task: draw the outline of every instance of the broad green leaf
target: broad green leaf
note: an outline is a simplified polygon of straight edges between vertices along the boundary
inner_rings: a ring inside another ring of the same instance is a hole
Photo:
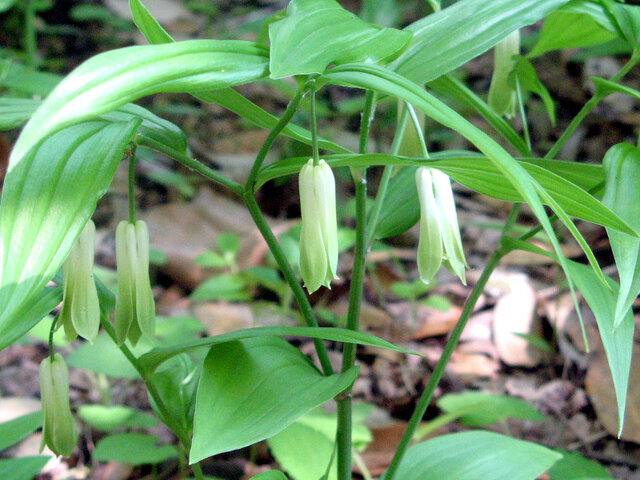
[[[640,92],[632,88],[603,78],[597,77],[589,77],[596,87],[596,94],[603,98],[613,93],[621,93],[632,97],[640,100]]]
[[[0,0],[0,13],[2,13],[10,9],[17,1],[18,0]]]
[[[151,14],[144,4],[139,0],[130,0],[129,4],[135,24],[145,36],[150,44],[156,44],[169,43],[173,42],[173,39]]]
[[[612,19],[603,6],[604,2],[611,2],[611,0],[572,0],[557,11],[563,12],[567,12],[575,14],[583,14],[589,16],[600,25],[609,32],[616,33],[616,27],[613,22]]]
[[[609,288],[605,286],[588,266],[569,261],[568,266],[569,271],[575,280],[577,286],[595,316],[602,341],[612,375],[617,401],[619,420],[619,435],[623,430],[629,376],[632,354],[634,331],[634,317],[631,310],[626,311],[622,321],[618,327],[614,328],[614,316],[616,308],[616,298],[618,294],[618,284],[609,277],[607,277]]]
[[[52,457],[48,456],[28,456],[28,457],[0,459],[0,477],[4,480],[33,480],[35,476],[39,473]]]
[[[0,130],[9,130],[21,126],[29,119],[40,103],[39,100],[16,98],[0,98]]]
[[[443,479],[452,480],[535,480],[563,456],[541,445],[512,438],[492,432],[480,431],[473,431],[443,435],[411,447],[407,452],[400,464],[394,478],[405,480]]]
[[[586,458],[578,452],[560,451],[559,452],[563,454],[563,458],[553,465],[548,474],[551,480],[616,480],[607,471],[607,470],[598,463]]]
[[[199,92],[241,84],[258,79],[267,73],[267,53],[264,48],[250,42],[238,41],[192,40],[164,45],[133,46],[102,53],[86,61],[65,78],[51,93],[25,126],[13,149],[9,162],[9,172],[21,161],[30,148],[52,132],[70,124],[109,112],[140,97],[161,92]]]
[[[337,424],[337,418],[335,413],[331,415],[323,412],[321,408],[317,408],[298,419],[282,431],[268,440],[268,444],[273,455],[283,469],[295,480],[318,480],[326,473],[330,462],[333,457],[333,462],[327,478],[329,480],[337,480],[337,472],[334,454]],[[355,420],[352,429],[352,444],[356,450],[363,450],[372,439],[372,434],[362,421]]]
[[[495,113],[484,100],[477,95],[462,82],[450,75],[444,75],[428,83],[428,86],[434,90],[450,97],[472,108],[485,118],[489,124],[513,146],[521,155],[526,156],[531,154],[526,143],[522,138],[505,119],[504,117]]]
[[[152,372],[159,365],[170,358],[177,355],[197,348],[206,347],[238,340],[250,339],[254,337],[287,336],[297,336],[321,339],[345,343],[353,343],[387,349],[409,354],[415,353],[395,346],[389,342],[370,334],[340,328],[326,327],[256,327],[258,328],[243,329],[211,337],[200,339],[180,345],[155,349],[147,353],[140,358],[141,365]]]
[[[602,178],[602,167],[552,160],[528,158],[516,161],[551,197],[542,199],[544,204],[551,204],[550,200],[556,201],[568,215],[620,230],[634,236],[635,231],[609,208],[586,191],[599,184]],[[435,153],[428,159],[402,157],[387,154],[345,155],[327,155],[323,157],[332,167],[353,166],[365,167],[383,165],[429,166],[441,170],[455,180],[476,191],[498,199],[520,203],[524,198],[503,172],[487,158],[470,152],[445,151]],[[394,177],[390,186],[389,196],[381,214],[379,232],[400,234],[416,222],[419,214],[415,182],[408,170],[397,174],[398,180]],[[258,185],[277,177],[296,173],[307,159],[301,157],[278,161],[263,169],[258,177]],[[392,218],[399,207],[403,213]],[[564,178],[564,176],[578,182],[579,186]]]
[[[42,411],[37,411],[0,424],[0,452],[14,445],[26,437],[42,425]]]
[[[448,394],[440,398],[437,402],[438,407],[445,412],[451,414],[458,414],[460,421],[466,425],[474,427],[484,427],[489,426],[503,419],[511,418],[524,420],[539,421],[545,420],[547,417],[541,414],[531,405],[519,399],[503,395],[498,395],[469,391],[458,394]]]
[[[492,139],[453,110],[429,94],[418,85],[391,71],[375,65],[352,64],[334,68],[322,78],[321,82],[374,90],[389,95],[395,96],[413,105],[438,122],[456,131],[476,146],[494,165],[530,206],[538,220],[549,237],[554,249],[558,254],[561,265],[566,272],[566,259],[563,255],[560,244],[540,199],[545,199],[556,213],[561,221],[570,231],[583,250],[593,268],[604,283],[604,276],[589,246],[566,214],[540,184],[534,180],[520,164]],[[568,276],[570,290],[575,301],[575,295],[572,279]]]
[[[106,192],[127,144],[140,124],[140,119],[123,123],[109,123],[102,121],[93,121],[66,128],[43,140],[9,171],[5,179],[0,208],[0,350],[25,333],[36,323],[25,322],[20,313],[35,308],[32,303],[60,267],[77,237],[94,210],[98,199]]]
[[[112,431],[124,426],[143,428],[154,428],[158,423],[154,417],[129,407],[122,405],[113,405],[109,406],[101,405],[81,405],[77,412],[78,417],[95,429],[106,431]]]
[[[241,274],[222,274],[210,277],[198,286],[193,292],[190,297],[193,301],[209,301],[216,300],[239,301],[248,301],[251,297],[246,280]]]
[[[67,360],[70,366],[76,368],[106,375],[115,378],[121,378],[136,379],[140,378],[138,373],[118,348],[110,337],[105,333],[100,333],[93,343],[84,343],[71,353]],[[133,350],[134,354],[139,355],[147,349],[139,343]]]
[[[10,60],[0,59],[0,87],[4,87],[27,95],[40,96],[46,96],[60,82],[61,77],[57,75],[38,71],[34,69],[14,62]]]
[[[279,471],[275,470],[268,470],[270,471],[263,472],[257,475],[258,476],[251,477],[251,480],[288,480],[285,474]]]
[[[493,47],[514,31],[538,21],[562,5],[566,4],[568,0],[504,0],[498,1],[476,0],[459,0],[451,6],[409,25],[406,29],[414,34],[409,47],[391,66],[394,70],[416,83],[429,82],[449,72]]]
[[[125,433],[112,435],[102,438],[97,444],[93,452],[93,460],[102,462],[115,461],[121,463],[136,465],[153,464],[160,463],[178,456],[178,451],[176,447],[172,445],[157,445],[159,439],[154,436],[135,433]]]
[[[610,148],[605,155],[603,162],[606,180],[603,202],[607,206],[636,229],[640,229],[640,203],[637,196],[640,191],[640,150],[631,144],[621,143]],[[620,287],[615,310],[614,328],[618,327],[629,310],[640,291],[640,238],[635,237],[609,228],[607,232],[609,237],[620,279]]]
[[[292,0],[287,9],[287,17],[269,25],[269,34],[271,42],[270,67],[272,79],[296,75],[323,73],[330,63],[340,64],[361,61],[374,62],[389,61],[397,57],[407,46],[411,38],[411,33],[389,28],[383,28],[367,23],[341,7],[335,0]]]
[[[417,193],[415,177],[416,167],[403,168],[394,175],[389,182],[384,202],[380,211],[375,233],[375,238],[382,239],[398,235],[406,231],[418,222],[420,215],[420,205]]]
[[[518,57],[514,71],[515,76],[523,90],[533,93],[540,97],[543,101],[552,125],[555,125],[556,119],[554,102],[549,92],[542,82],[539,79],[535,69],[531,62],[526,58],[522,57]]]
[[[604,0],[600,3],[606,11],[619,36],[623,39],[635,50],[640,46],[640,7],[636,5],[629,5],[623,4],[609,0]]]
[[[210,456],[248,446],[277,434],[305,413],[327,401],[350,386],[357,376],[358,368],[353,368],[344,373],[325,376],[297,349],[279,337],[259,337],[212,346],[205,360],[196,401],[193,441],[189,459],[191,464]]]
[[[540,33],[539,39],[533,50],[526,56],[533,58],[553,50],[586,47],[606,43],[616,38],[616,34],[605,28],[588,14],[575,12],[570,10],[562,9],[553,13],[546,18]]]

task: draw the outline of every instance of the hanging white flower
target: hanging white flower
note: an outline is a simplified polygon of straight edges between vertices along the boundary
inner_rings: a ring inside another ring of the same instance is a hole
[[[465,271],[467,266],[462,245],[453,194],[449,177],[445,174],[437,170],[432,170],[426,167],[419,167],[416,172],[416,184],[421,208],[420,221],[420,231],[417,261],[421,280],[425,283],[430,283],[443,263],[453,273],[459,277],[462,282],[466,284]]]
[[[488,103],[493,110],[500,115],[504,115],[508,117],[513,117],[515,113],[516,97],[516,92],[509,83],[509,77],[515,66],[514,56],[520,54],[520,35],[519,30],[516,30],[495,46],[494,55],[494,70],[490,86],[488,97]]]
[[[315,292],[322,285],[329,287],[332,280],[337,279],[338,249],[336,207],[335,181],[331,168],[323,159],[315,166],[311,158],[302,168],[299,175],[299,184],[302,224],[300,242],[300,266],[302,278],[305,286],[310,293]]]

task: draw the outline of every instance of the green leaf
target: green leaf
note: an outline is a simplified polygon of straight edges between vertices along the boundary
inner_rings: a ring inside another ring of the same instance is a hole
[[[547,417],[541,414],[531,405],[519,399],[503,395],[498,395],[469,391],[458,394],[448,394],[440,398],[437,403],[440,409],[449,414],[458,414],[462,423],[472,427],[484,427],[489,426],[503,419],[511,418],[524,420],[539,421],[545,420]]]
[[[81,405],[78,410],[78,417],[95,429],[106,431],[112,431],[124,426],[143,428],[154,428],[158,423],[154,417],[129,407],[122,405],[114,405],[110,406],[98,405]]]
[[[101,333],[96,338],[92,344],[88,343],[84,343],[71,353],[67,360],[70,366],[76,368],[106,375],[110,377],[117,378],[137,379],[140,378],[138,373],[115,344],[111,338],[105,333]],[[139,355],[147,349],[139,343],[133,350],[134,354]],[[104,360],[109,358],[109,362]]]
[[[319,407],[298,419],[282,431],[268,440],[268,444],[273,455],[281,467],[295,480],[317,480],[323,477],[331,460],[334,456],[335,441],[337,425],[337,414],[328,414]],[[372,434],[364,423],[364,419],[359,420],[354,419],[352,431],[352,444],[356,450],[363,450],[372,440]],[[336,464],[334,459],[327,480],[337,480]]]
[[[589,77],[596,87],[596,95],[602,98],[614,93],[621,93],[632,97],[640,100],[640,92],[630,87],[605,79],[598,77]]]
[[[251,296],[247,289],[248,285],[243,276],[239,274],[222,274],[211,277],[198,286],[189,297],[194,301],[209,301],[216,300],[239,301],[245,301],[250,300]]]
[[[180,345],[155,349],[142,356],[139,360],[143,367],[152,371],[159,365],[173,356],[198,348],[257,337],[274,336],[297,336],[321,339],[345,343],[351,343],[387,349],[407,354],[417,355],[416,353],[397,347],[390,343],[373,335],[362,332],[358,332],[346,329],[329,327],[256,327],[258,328],[243,329],[211,337],[200,339]]]
[[[14,445],[22,440],[42,425],[42,411],[37,411],[0,424],[0,452]]]
[[[150,44],[172,43],[174,40],[158,22],[140,0],[130,0],[129,4],[133,19],[136,25],[145,36]]]
[[[616,308],[616,298],[618,294],[618,284],[607,276],[608,289],[588,266],[569,261],[568,268],[578,287],[595,316],[602,341],[612,375],[617,401],[619,420],[619,435],[623,430],[629,376],[632,354],[634,330],[634,317],[631,310],[626,311],[622,321],[618,327],[614,329],[614,316]]]
[[[607,471],[607,470],[598,463],[586,458],[578,452],[570,452],[559,450],[559,452],[563,454],[563,458],[556,463],[548,472],[549,477],[553,480],[616,480]]]
[[[40,295],[43,288],[61,266],[77,237],[94,210],[98,199],[106,192],[127,144],[140,124],[140,120],[133,120],[126,123],[107,123],[103,121],[93,121],[66,128],[43,140],[9,171],[5,179],[0,207],[0,350],[25,333],[36,323],[25,322],[21,312],[34,309],[33,301]]]
[[[6,59],[0,59],[0,86],[28,95],[45,96],[62,80],[60,76],[35,70],[31,68]]]
[[[71,124],[112,111],[125,104],[138,98],[160,92],[197,92],[232,86],[256,80],[267,74],[267,53],[264,48],[250,42],[238,41],[192,40],[170,44],[126,47],[102,53],[86,61],[65,78],[51,93],[25,126],[13,149],[9,162],[9,170],[13,169],[23,158],[32,146],[54,131]]]
[[[590,0],[572,0],[558,10],[561,12],[567,12],[575,14],[582,14],[590,16],[591,18],[608,31],[613,33],[617,33],[616,27],[607,11],[603,6],[604,2],[609,2],[612,0],[600,0],[596,1]]]
[[[10,9],[17,1],[18,0],[0,0],[0,13],[2,13]]]
[[[460,0],[449,7],[409,25],[406,29],[414,34],[409,48],[392,64],[392,68],[402,75],[419,84],[429,82],[449,72],[493,47],[515,30],[537,22],[562,5],[566,4],[568,0],[505,0],[497,1],[475,0]]]
[[[0,130],[7,130],[19,127],[27,121],[40,104],[39,100],[16,98],[0,98]]]
[[[248,446],[277,434],[305,413],[327,401],[351,385],[357,376],[358,368],[353,368],[342,374],[323,376],[300,351],[281,338],[275,337],[260,337],[216,345],[211,348],[206,358],[196,400],[193,441],[189,461],[193,463],[210,456]]]
[[[601,1],[601,2],[617,32],[619,36],[623,39],[636,51],[640,43],[640,7],[633,5],[627,5],[615,2],[609,0]]]
[[[527,57],[533,58],[553,50],[584,47],[602,44],[610,41],[616,38],[616,34],[604,27],[590,15],[585,13],[578,13],[568,10],[562,9],[547,16],[541,30],[539,40]]]
[[[0,477],[4,480],[33,480],[35,476],[39,473],[52,457],[48,456],[29,456],[18,458],[0,459]]]
[[[552,125],[555,125],[556,119],[554,102],[550,94],[545,86],[539,79],[532,63],[527,59],[523,57],[518,57],[514,71],[515,76],[523,90],[536,94],[542,99]]]
[[[603,165],[606,179],[603,203],[631,225],[634,229],[640,229],[640,204],[637,200],[637,196],[640,191],[640,150],[631,144],[621,143],[610,148],[603,160]],[[615,312],[614,328],[618,327],[629,310],[640,292],[640,238],[635,237],[609,228],[607,232],[609,237],[620,279],[620,287]]]
[[[127,433],[125,434],[116,434],[105,437],[98,442],[93,453],[93,460],[103,462],[114,461],[134,465],[155,464],[160,463],[178,456],[178,451],[176,447],[172,445],[157,445],[158,438],[154,436],[134,433]]]
[[[271,42],[271,55],[270,62],[271,78],[280,78],[296,75],[323,73],[330,63],[340,64],[361,61],[374,62],[389,61],[397,57],[408,45],[411,38],[411,33],[389,28],[383,28],[367,23],[341,7],[335,0],[292,0],[287,9],[287,17],[269,25],[269,34]]]
[[[623,231],[631,235],[637,235],[635,231],[608,207],[584,190],[598,185],[603,179],[602,167],[563,161],[526,158],[517,160],[518,165],[535,180],[550,198],[544,197],[542,203],[551,204],[554,200],[569,215]],[[498,199],[514,202],[521,202],[525,199],[501,169],[486,157],[470,152],[445,151],[434,153],[429,159],[403,157],[386,154],[357,154],[327,155],[323,158],[333,167],[351,166],[362,167],[385,165],[427,166],[441,170],[455,180],[476,191]],[[399,234],[415,224],[419,215],[419,206],[413,173],[416,169],[406,169],[397,174],[390,183],[388,197],[381,213],[378,231],[379,238],[385,238],[381,235]],[[277,161],[263,169],[258,176],[258,186],[269,180],[298,172],[304,162],[309,160],[303,157]]]
[[[428,478],[454,480],[534,480],[552,466],[562,455],[542,446],[491,432],[481,431],[475,431],[443,435],[410,448],[399,465],[395,478],[406,480],[423,480]]]
[[[428,83],[428,86],[434,90],[450,97],[474,109],[501,135],[523,156],[532,155],[526,143],[503,116],[499,115],[481,98],[477,95],[462,82],[451,75],[444,75]]]
[[[251,477],[251,480],[289,480],[282,472],[275,470],[268,470],[270,471],[263,472],[257,475],[258,476]]]
[[[375,65],[351,64],[332,69],[329,73],[322,77],[321,82],[374,90],[389,95],[393,95],[413,105],[441,124],[454,130],[474,144],[493,164],[529,205],[548,236],[563,268],[567,272],[566,260],[552,226],[542,204],[541,199],[548,203],[562,222],[570,231],[583,250],[593,268],[604,282],[604,275],[589,246],[564,211],[542,186],[532,178],[522,166],[492,139],[453,110],[429,94],[419,86],[394,72]],[[577,302],[571,277],[567,274],[570,289],[575,302]]]

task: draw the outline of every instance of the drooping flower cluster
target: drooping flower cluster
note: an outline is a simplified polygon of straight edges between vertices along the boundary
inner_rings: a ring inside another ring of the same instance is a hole
[[[60,312],[59,321],[64,328],[67,339],[72,342],[78,335],[90,341],[94,340],[98,333],[100,321],[100,309],[97,291],[93,276],[95,233],[95,225],[90,219],[82,231],[63,266],[63,305]]]
[[[329,287],[332,280],[337,279],[338,250],[335,181],[331,168],[324,160],[320,160],[316,166],[311,158],[302,168],[299,175],[299,184],[302,224],[300,242],[300,268],[305,287],[311,294],[323,285]]]
[[[128,338],[134,346],[142,335],[152,338],[155,332],[155,305],[149,278],[149,236],[146,224],[142,221],[138,221],[134,224],[124,220],[118,226],[116,232],[116,251],[118,286],[118,295],[116,303],[114,323],[118,343],[122,343]]]
[[[442,172],[424,167],[419,167],[416,172],[416,184],[421,208],[420,219],[420,230],[417,262],[421,280],[425,283],[430,283],[443,263],[453,273],[459,277],[462,282],[466,284],[465,271],[467,265],[462,246],[453,194],[449,177]]]
[[[68,369],[64,360],[60,354],[56,353],[53,357],[47,356],[40,365],[39,376],[43,415],[43,433],[41,451],[46,446],[57,455],[70,456],[78,440],[78,436],[73,417],[71,413],[69,401],[69,378]]]

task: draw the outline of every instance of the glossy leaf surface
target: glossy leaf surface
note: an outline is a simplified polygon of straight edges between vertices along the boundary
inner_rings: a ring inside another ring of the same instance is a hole
[[[30,413],[0,424],[0,452],[19,442],[37,429],[42,426],[42,414],[41,410],[36,412]]]
[[[273,436],[284,429],[302,415],[333,397],[351,385],[357,376],[358,369],[354,368],[342,374],[323,376],[300,351],[281,338],[275,337],[260,337],[216,345],[211,348],[205,360],[196,402],[193,442],[190,453],[190,463],[196,462],[210,456],[244,447]]]
[[[392,68],[416,83],[423,83],[431,81],[449,72],[491,48],[512,32],[525,26],[535,23],[562,5],[566,4],[568,0],[460,0],[449,7],[409,25],[406,29],[414,34],[409,48],[393,63]]]
[[[367,23],[345,9],[335,0],[292,0],[287,9],[287,16],[283,19],[273,23],[269,27],[271,46],[270,69],[272,78],[280,78],[295,75],[323,73],[328,65],[332,63],[338,64],[361,61],[376,62],[394,59],[407,47],[411,38],[410,32],[387,28],[383,28]]]
[[[140,119],[127,122],[109,123],[102,121],[93,121],[67,128],[47,138],[25,156],[6,176],[0,208],[0,349],[26,333],[33,325],[21,319],[21,313],[33,308],[32,302],[57,271],[69,252],[75,240],[94,210],[97,200],[106,192],[127,144],[140,124]]]
[[[406,480],[442,479],[455,480],[532,480],[537,478],[562,457],[562,455],[540,445],[515,439],[492,432],[480,431],[474,431],[443,435],[411,447],[407,452],[396,472],[395,478]]]

